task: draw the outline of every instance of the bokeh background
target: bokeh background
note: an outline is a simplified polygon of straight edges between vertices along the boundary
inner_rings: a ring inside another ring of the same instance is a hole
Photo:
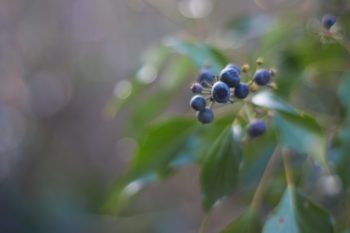
[[[135,199],[130,212],[120,217],[99,213],[98,208],[118,177],[124,173],[138,143],[122,129],[129,120],[127,111],[116,115],[109,107],[113,99],[128,96],[130,86],[128,81],[137,71],[148,48],[163,42],[170,37],[185,37],[213,43],[242,64],[247,53],[255,50],[258,45],[246,45],[246,40],[251,40],[269,30],[277,20],[286,16],[306,18],[319,18],[325,12],[344,13],[343,1],[285,0],[125,0],[0,0],[0,233],[81,233],[113,232],[123,233],[150,232],[154,233],[197,232],[203,215],[201,207],[197,167],[191,166],[181,169],[167,181],[150,185]],[[207,232],[216,232],[241,212],[244,207],[237,194],[223,206],[213,212]],[[167,111],[168,116],[188,113],[188,100],[191,95],[187,89],[172,101]],[[236,20],[243,17],[252,19],[255,25],[251,31],[243,37],[238,34],[226,33],[225,29],[235,24]],[[127,108],[136,109],[145,104],[142,98]],[[195,78],[195,73],[189,73],[189,79]],[[147,69],[148,74],[156,71]]]

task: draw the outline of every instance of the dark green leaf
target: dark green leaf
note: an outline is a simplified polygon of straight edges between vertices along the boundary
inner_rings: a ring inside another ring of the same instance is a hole
[[[203,199],[203,206],[205,210],[209,210],[217,201],[232,193],[237,184],[238,180],[239,167],[242,153],[239,142],[234,134],[231,125],[218,137],[209,150],[201,169],[201,173],[200,175]]]
[[[260,233],[261,231],[261,224],[258,217],[256,212],[252,209],[249,209],[245,212],[226,227],[221,233]]]
[[[325,136],[320,127],[315,119],[308,115],[304,114],[292,114],[281,112],[275,114],[275,124],[277,131],[279,143],[284,146],[292,149],[301,153],[305,153],[313,157],[323,165],[327,165],[326,154],[326,140]]]
[[[338,153],[338,157],[336,163],[337,172],[341,178],[345,191],[350,187],[350,155],[349,157],[350,145],[349,143],[350,139],[350,102],[349,98],[350,88],[350,74],[346,74],[344,78],[339,87],[338,94],[340,100],[342,104],[345,109],[346,115],[345,120],[345,124],[338,134],[337,136],[339,141],[336,149]]]
[[[272,216],[266,222],[263,229],[263,233],[333,233],[333,228],[330,216],[326,211],[296,191],[293,186],[289,186],[286,190],[278,206]]]
[[[155,181],[169,174],[169,172],[178,167],[191,163],[201,161],[204,154],[222,131],[225,128],[232,123],[233,116],[229,116],[217,119],[214,123],[206,125],[202,125],[195,119],[177,118],[169,119],[163,122],[155,124],[149,127],[141,141],[140,146],[133,159],[128,173],[118,182],[110,194],[104,207],[104,211],[115,213],[122,209],[131,196],[138,192],[145,184]]]

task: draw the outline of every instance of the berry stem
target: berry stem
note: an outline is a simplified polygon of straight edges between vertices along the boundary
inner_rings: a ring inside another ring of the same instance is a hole
[[[265,169],[257,188],[252,200],[251,204],[251,208],[256,209],[256,210],[260,208],[263,195],[267,187],[267,184],[270,177],[273,171],[278,163],[280,159],[280,151],[281,149],[279,145],[277,145],[272,155],[271,156],[269,161]]]
[[[248,119],[250,123],[253,119],[253,118],[250,112],[249,111],[247,104],[244,104],[243,109],[244,107],[244,112],[248,118]]]

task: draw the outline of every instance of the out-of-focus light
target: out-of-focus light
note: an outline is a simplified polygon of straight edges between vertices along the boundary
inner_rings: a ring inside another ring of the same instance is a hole
[[[158,75],[158,71],[157,70],[154,66],[149,64],[145,64],[138,72],[137,75],[137,79],[141,82],[147,84],[151,83],[155,81]]]
[[[31,90],[31,95],[32,109],[37,116],[42,117],[48,117],[53,115],[59,111],[63,107],[67,104],[71,97],[71,86],[69,81],[65,80],[61,77],[53,74],[47,71],[41,71],[30,81],[29,86]]]
[[[184,16],[188,18],[203,18],[209,15],[211,12],[213,8],[213,6],[211,0],[184,0],[178,3],[180,4],[178,6],[180,13]]]
[[[132,182],[128,185],[127,185],[123,191],[123,194],[129,196],[136,194],[143,186],[143,183],[140,181],[135,181],[133,182]]]
[[[114,91],[114,95],[117,97],[121,99],[125,99],[129,97],[132,91],[132,87],[131,83],[127,80],[120,80],[115,86]]]
[[[326,176],[322,176],[318,181],[319,190],[323,192],[324,194],[332,196],[335,195],[339,194],[342,189],[342,184],[339,177],[335,175],[324,175]]]

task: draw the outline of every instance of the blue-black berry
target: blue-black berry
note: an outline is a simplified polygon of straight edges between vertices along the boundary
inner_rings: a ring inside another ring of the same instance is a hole
[[[201,94],[203,90],[203,86],[199,83],[193,83],[191,87],[192,92],[195,94]]]
[[[209,87],[212,83],[213,85],[214,79],[215,81],[215,76],[212,70],[208,68],[201,70],[197,78],[197,82],[201,84],[204,87]]]
[[[221,71],[219,77],[220,75],[220,80],[225,83],[230,87],[235,87],[239,85],[240,81],[240,71],[238,67],[233,67],[228,65],[228,66]]]
[[[268,70],[264,69],[261,69],[257,70],[255,74],[253,80],[254,78],[255,83],[261,86],[267,85],[271,80],[271,74]]]
[[[241,68],[238,66],[234,64],[228,64],[228,66],[227,64],[225,68],[228,68],[235,69],[239,75],[241,72]]]
[[[211,92],[212,92],[212,97],[214,100],[215,101],[219,103],[225,103],[229,101],[230,95],[230,90],[229,86],[226,83],[219,81],[213,85]]]
[[[248,85],[244,83],[241,83],[235,88],[234,93],[235,97],[242,99],[246,98],[249,94],[249,87]]]
[[[264,134],[266,132],[267,128],[267,127],[265,122],[261,120],[256,120],[252,122],[251,122],[248,127],[248,135],[253,138],[253,137],[257,137]]]
[[[200,95],[196,95],[195,97],[194,95],[190,101],[190,106],[195,110],[200,111],[204,109],[205,109],[206,105],[206,101],[204,97]]]
[[[325,15],[322,18],[322,24],[324,28],[329,29],[336,23],[336,16],[329,14]]]
[[[214,114],[212,110],[208,108],[204,108],[206,109],[202,109],[201,111],[197,112],[197,118],[200,122],[204,124],[212,122],[214,118]]]

